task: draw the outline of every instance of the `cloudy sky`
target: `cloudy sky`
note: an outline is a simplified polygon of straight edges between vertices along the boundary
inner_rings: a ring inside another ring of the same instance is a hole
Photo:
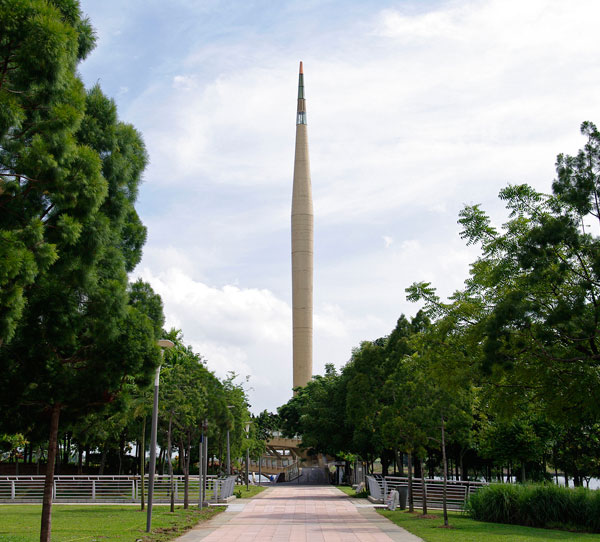
[[[314,374],[322,373],[326,362],[342,366],[361,342],[390,334],[401,312],[412,316],[418,308],[405,300],[405,288],[415,281],[432,281],[444,296],[461,287],[477,251],[460,240],[457,214],[465,204],[482,203],[499,224],[505,218],[496,194],[507,183],[527,182],[549,192],[557,153],[575,153],[583,143],[578,129],[584,119],[600,123],[600,71],[598,67],[600,4],[597,0],[482,0],[476,1],[296,0],[81,0],[82,8],[96,28],[99,44],[80,69],[87,86],[97,82],[118,104],[120,117],[142,131],[151,157],[137,208],[150,233],[142,261],[132,276],[148,280],[163,299],[168,327],[176,326],[220,377],[233,370],[248,382],[252,411],[274,410],[290,398],[292,381],[290,220],[298,62],[304,61],[315,219],[315,295]]]

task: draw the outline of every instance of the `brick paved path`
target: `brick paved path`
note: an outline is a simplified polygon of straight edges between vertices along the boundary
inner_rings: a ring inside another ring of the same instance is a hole
[[[332,487],[312,486],[271,487],[254,499],[238,502],[229,506],[228,510],[210,521],[202,524],[178,539],[177,542],[325,542],[417,542],[421,539],[407,532],[381,516],[362,500],[350,499],[340,491]]]

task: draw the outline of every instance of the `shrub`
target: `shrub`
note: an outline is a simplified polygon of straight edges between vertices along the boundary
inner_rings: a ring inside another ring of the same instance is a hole
[[[468,500],[466,512],[474,519],[491,522],[515,524],[536,527],[565,527],[594,532],[600,532],[600,492],[582,488],[570,489],[551,484],[533,484],[527,485],[505,484],[492,484],[481,489]]]

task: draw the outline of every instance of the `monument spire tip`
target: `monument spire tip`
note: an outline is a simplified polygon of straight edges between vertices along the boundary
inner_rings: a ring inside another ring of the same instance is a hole
[[[299,74],[303,74],[303,63],[304,62],[300,61]]]

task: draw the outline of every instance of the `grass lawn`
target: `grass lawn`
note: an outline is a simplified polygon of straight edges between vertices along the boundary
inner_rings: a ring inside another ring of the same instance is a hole
[[[224,507],[214,507],[206,508],[201,511],[194,507],[187,510],[177,506],[174,514],[169,513],[169,506],[153,506],[152,534],[145,533],[147,511],[134,506],[106,506],[52,505],[52,542],[135,542],[139,540],[146,542],[165,542],[181,535],[200,521],[209,519],[222,511]],[[39,542],[41,505],[2,505],[0,509],[0,542]]]
[[[336,488],[353,498],[367,498],[367,493],[365,492],[358,494],[356,492],[351,486],[336,486]]]
[[[247,491],[245,485],[236,485],[234,489],[234,495],[238,498],[251,498],[255,496],[263,491],[268,488],[261,486],[257,486],[249,485],[249,486]]]
[[[420,519],[417,514],[410,514],[405,511],[398,511],[378,510],[378,512],[406,530],[420,537],[426,542],[541,542],[557,540],[563,541],[592,542],[600,541],[600,534],[574,533],[565,531],[542,529],[494,523],[476,521],[459,513],[449,512],[449,522],[453,529],[440,528],[443,523],[443,517],[441,512],[436,511],[429,514],[436,515],[438,519]]]

